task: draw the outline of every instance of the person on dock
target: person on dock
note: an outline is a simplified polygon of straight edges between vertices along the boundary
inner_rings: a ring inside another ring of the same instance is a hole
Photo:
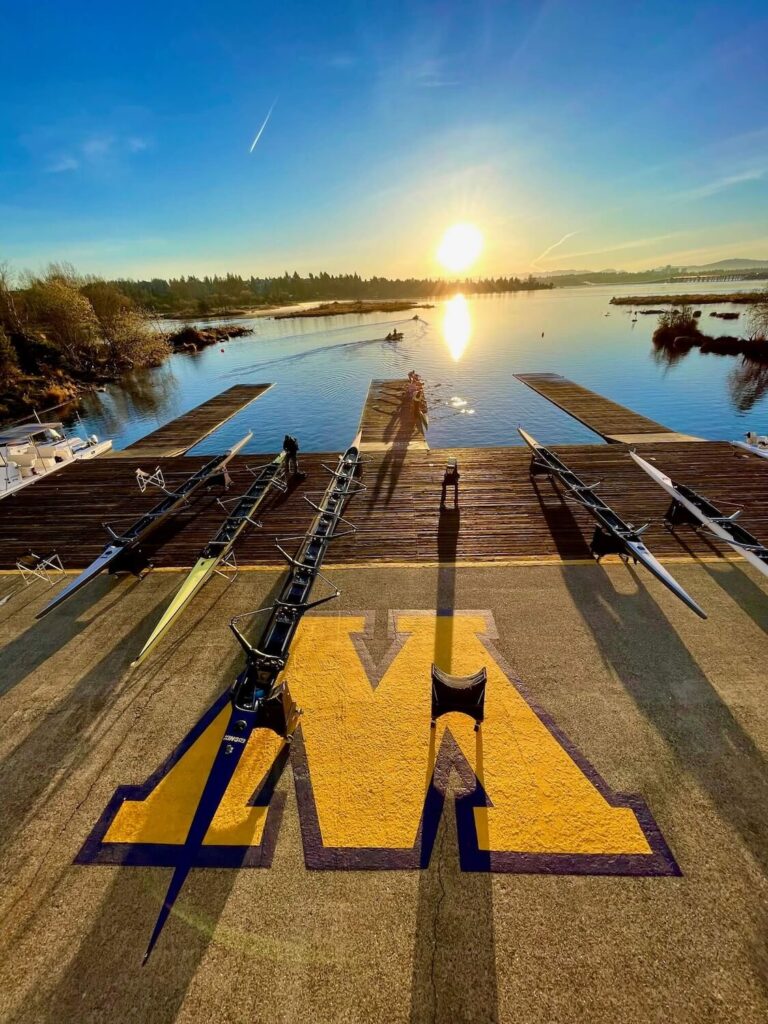
[[[298,440],[292,435],[286,433],[283,443],[283,448],[286,454],[287,467],[286,467],[288,476],[294,476],[300,479],[304,479],[307,475],[299,469],[298,457],[299,445]]]

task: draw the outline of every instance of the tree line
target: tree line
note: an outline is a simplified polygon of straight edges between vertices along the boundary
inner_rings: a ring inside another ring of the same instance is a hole
[[[404,299],[436,297],[461,291],[465,294],[492,294],[553,287],[534,278],[509,277],[457,280],[370,277],[366,279],[356,273],[333,275],[323,272],[302,277],[296,272],[286,272],[280,277],[247,277],[229,273],[224,276],[183,276],[178,278],[142,280],[119,279],[110,283],[141,306],[158,313],[205,315],[227,309],[286,304],[313,301],[371,299]]]

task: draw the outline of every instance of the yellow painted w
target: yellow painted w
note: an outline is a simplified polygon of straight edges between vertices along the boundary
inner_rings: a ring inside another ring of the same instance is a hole
[[[286,673],[292,695],[304,711],[292,754],[306,862],[309,868],[418,867],[427,864],[451,770],[458,772],[457,826],[462,867],[472,870],[653,874],[679,873],[674,861],[641,798],[614,795],[591,766],[512,680],[492,647],[493,625],[489,613],[459,612],[449,618],[419,611],[393,614],[394,646],[378,678],[365,649],[366,617],[359,615],[307,616],[301,625]],[[173,847],[183,843],[229,713],[224,704],[148,792],[114,799],[114,812],[85,846],[81,860],[116,860],[126,863],[173,863]],[[270,774],[283,740],[261,729],[253,734],[206,837],[203,864],[231,864],[233,852],[264,843],[272,781]],[[471,674],[483,665],[487,667],[486,719],[477,733],[468,717],[449,713],[430,729],[430,666],[435,658],[456,675]],[[266,864],[265,858],[245,857],[245,863]],[[122,853],[110,858],[109,846]]]

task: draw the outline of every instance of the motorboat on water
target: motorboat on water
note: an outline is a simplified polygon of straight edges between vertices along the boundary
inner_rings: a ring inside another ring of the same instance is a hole
[[[102,441],[95,435],[85,438],[66,434],[63,424],[59,422],[34,422],[0,428],[0,499],[58,470],[71,462],[95,458],[112,448],[112,440]]]

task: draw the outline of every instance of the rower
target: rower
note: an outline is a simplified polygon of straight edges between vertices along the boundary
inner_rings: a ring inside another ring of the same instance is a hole
[[[299,444],[297,439],[292,435],[286,434],[283,441],[283,448],[286,453],[287,472],[289,476],[292,475],[300,479],[304,479],[307,474],[300,471],[297,457],[299,449]]]

